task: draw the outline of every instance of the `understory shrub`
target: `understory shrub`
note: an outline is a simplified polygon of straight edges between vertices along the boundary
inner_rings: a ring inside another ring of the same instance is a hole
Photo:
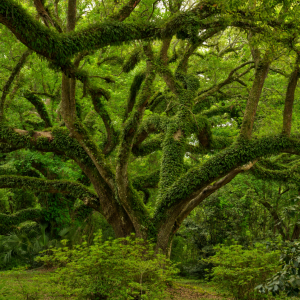
[[[281,269],[273,276],[260,285],[256,287],[256,290],[260,291],[261,293],[268,294],[272,293],[273,295],[277,295],[281,293],[285,293],[289,297],[299,297],[300,293],[300,240],[296,240],[291,242],[287,240],[284,244],[280,259],[280,263]]]
[[[266,279],[278,271],[279,267],[279,263],[280,251],[267,251],[267,247],[261,244],[256,244],[255,246],[249,249],[245,249],[240,245],[225,246],[223,245],[215,247],[216,255],[204,260],[209,263],[211,263],[215,266],[212,271],[212,281],[218,286],[224,290],[228,291],[233,298],[237,300],[249,300],[266,298],[266,295],[263,295],[256,291],[255,292],[255,287],[259,284],[263,283]]]
[[[141,239],[137,239],[133,236],[102,242],[101,231],[95,235],[93,246],[88,246],[87,242],[71,247],[53,248],[44,252],[38,260],[44,262],[45,267],[58,267],[55,272],[51,280],[57,285],[63,286],[68,293],[76,296],[76,299],[164,299],[164,293],[167,283],[171,283],[171,276],[178,271],[164,255],[160,254],[155,254],[153,250],[153,245]]]

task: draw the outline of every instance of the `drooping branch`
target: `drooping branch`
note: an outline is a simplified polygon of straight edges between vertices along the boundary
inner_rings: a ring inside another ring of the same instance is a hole
[[[29,91],[27,91],[24,95],[24,96],[36,109],[41,118],[44,120],[45,124],[45,128],[48,128],[53,126],[49,115],[46,107],[43,101],[37,96],[33,93]]]
[[[37,209],[29,208],[30,209],[25,209],[18,212],[14,214],[9,215],[0,213],[0,227],[2,229],[1,227],[8,227],[17,226],[21,223],[27,221],[38,221],[43,219],[42,215],[42,211],[41,209]]]
[[[144,188],[157,188],[158,186],[159,180],[159,176],[160,170],[158,170],[146,175],[137,176],[133,178],[132,183],[135,188],[139,190],[139,189]]]
[[[38,191],[46,192],[51,193],[59,193],[72,195],[73,197],[81,199],[87,206],[89,206],[102,213],[102,208],[100,207],[100,203],[97,194],[88,189],[87,187],[79,183],[66,180],[46,180],[42,179],[23,176],[15,176],[13,175],[9,176],[0,176],[0,188],[17,188]]]
[[[19,61],[12,71],[10,76],[4,86],[2,90],[2,93],[0,101],[0,121],[3,121],[4,115],[4,107],[6,98],[9,92],[9,90],[16,76],[17,76],[24,65],[28,56],[33,52],[29,50],[28,50],[24,52]]]
[[[158,150],[162,149],[162,144],[164,136],[164,134],[158,134],[153,137],[149,138],[145,141],[144,142],[139,144],[133,145],[132,150],[132,154],[136,156],[146,156]]]
[[[286,91],[285,104],[283,115],[283,128],[282,132],[288,136],[290,136],[292,123],[292,117],[293,107],[295,95],[295,91],[296,89],[299,76],[299,72],[300,54],[297,54],[297,58],[296,60],[294,69],[289,78],[288,86]]]
[[[264,179],[265,180],[269,180],[281,182],[286,182],[290,181],[295,183],[298,185],[300,182],[300,172],[299,174],[300,164],[298,163],[293,166],[289,168],[279,170],[275,170],[269,169],[259,164],[257,164],[254,169],[253,167],[252,173],[258,178]]]
[[[133,148],[134,147],[138,147],[142,142],[146,140],[148,136],[152,133],[160,133],[165,132],[168,121],[168,117],[160,116],[155,114],[149,117],[141,123],[138,129],[138,131],[134,140]]]

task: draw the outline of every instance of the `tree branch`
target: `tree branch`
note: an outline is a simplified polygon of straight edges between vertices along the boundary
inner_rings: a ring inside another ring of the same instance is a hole
[[[87,206],[91,207],[103,214],[97,194],[92,192],[85,186],[79,183],[74,182],[66,180],[46,180],[38,178],[29,177],[21,176],[16,176],[12,175],[10,176],[4,175],[6,176],[0,176],[0,188],[18,188],[28,190],[41,191],[43,192],[68,194],[74,197],[82,200]]]
[[[292,73],[290,75],[288,84],[286,92],[285,103],[285,105],[283,115],[283,128],[282,133],[288,135],[286,136],[290,136],[292,124],[292,117],[293,107],[295,95],[295,91],[296,89],[299,76],[299,72],[300,54],[298,53],[297,52],[297,56],[294,69]]]
[[[4,115],[4,108],[6,97],[9,92],[9,90],[16,76],[17,76],[24,65],[28,56],[32,53],[32,51],[28,50],[24,52],[19,61],[12,71],[12,72],[10,76],[4,86],[2,91],[2,95],[0,101],[0,122],[3,121]]]
[[[154,222],[158,228],[162,231],[170,233],[175,222],[187,205],[197,197],[214,182],[230,174],[234,174],[239,171],[240,166],[254,162],[259,158],[268,155],[274,155],[283,152],[294,152],[300,154],[300,142],[296,139],[288,138],[285,136],[272,136],[240,143],[233,146],[222,151],[211,158],[199,167],[195,167],[191,169],[174,182],[164,193],[159,206],[157,207],[154,218]],[[228,176],[229,180],[231,175]]]
[[[234,77],[235,72],[247,65],[250,64],[254,63],[253,61],[249,61],[244,63],[230,71],[230,72],[227,78],[218,84],[213,86],[210,88],[200,92],[195,100],[196,104],[204,100],[209,96],[220,90],[224,86],[229,84],[236,80],[236,78],[237,78],[241,77],[250,71],[253,67],[247,69],[246,71],[239,75],[235,76]]]

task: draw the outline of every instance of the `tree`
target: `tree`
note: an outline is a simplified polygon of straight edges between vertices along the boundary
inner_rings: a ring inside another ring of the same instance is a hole
[[[243,1],[202,1],[193,3],[181,1],[168,1],[159,6],[157,2],[130,1],[116,5],[108,0],[102,7],[97,1],[69,0],[67,4],[54,1],[34,0],[34,7],[28,0],[18,4],[12,0],[2,0],[0,4],[0,22],[27,48],[13,69],[2,90],[0,109],[1,122],[0,137],[2,154],[26,148],[33,151],[48,152],[73,160],[87,177],[91,187],[72,180],[37,178],[14,175],[0,177],[0,186],[68,194],[83,200],[85,204],[102,213],[119,238],[135,232],[138,237],[155,240],[157,249],[168,252],[174,235],[183,221],[195,207],[211,194],[232,180],[236,175],[252,168],[261,158],[286,153],[299,155],[300,140],[292,134],[292,114],[299,73],[298,26],[296,21],[299,14],[298,2],[264,1],[254,4]],[[7,96],[15,91],[11,87],[31,52],[46,60],[50,69],[62,72],[60,110],[63,122],[58,123],[51,115],[42,97],[59,98],[42,86],[19,92],[32,104],[44,124],[44,129],[22,129],[9,126],[6,111]],[[101,56],[96,65],[101,67],[107,63],[120,63],[122,59],[116,55],[104,55],[108,48],[114,54],[119,49],[126,49],[126,59],[121,68],[128,81],[131,77],[130,72],[139,69],[132,81],[126,106],[123,111],[112,109],[122,101],[123,95],[111,100],[108,90],[102,87],[115,80],[107,76],[94,75],[95,63],[85,69],[82,60]],[[282,126],[273,132],[260,136],[260,121],[268,116],[258,105],[270,83],[267,78],[273,71],[275,77],[289,74],[284,101],[278,109],[282,112]],[[83,99],[91,99],[94,114],[100,116],[105,134],[100,138],[96,128],[88,128],[87,118],[81,119],[79,97],[82,88]],[[133,176],[132,167],[136,160],[143,161],[155,153],[158,162],[154,170]],[[155,208],[151,210],[144,202],[149,196],[156,197]],[[264,169],[266,176],[276,173],[277,178],[283,175],[274,167]],[[276,62],[280,58],[291,65]],[[299,129],[294,125],[293,134]],[[10,217],[1,215],[2,220]],[[101,87],[99,80],[105,81]],[[117,121],[123,116],[122,123]]]

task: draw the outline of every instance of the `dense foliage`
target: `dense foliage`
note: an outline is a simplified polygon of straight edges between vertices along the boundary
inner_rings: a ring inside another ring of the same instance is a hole
[[[102,228],[105,238],[125,238],[134,233],[137,237],[154,243],[156,252],[160,251],[180,263],[181,275],[192,275],[203,278],[212,272],[213,260],[201,260],[217,254],[214,246],[220,244],[231,245],[233,238],[246,251],[252,244],[272,239],[294,241],[300,237],[299,208],[299,172],[300,134],[298,87],[300,55],[299,26],[300,5],[298,1],[264,0],[250,1],[201,0],[197,1],[171,0],[154,1],[146,0],[113,1],[77,0],[0,0],[0,248],[6,263],[1,268],[9,268],[17,264],[31,264],[39,251],[64,238],[70,240],[68,247],[82,243],[82,236],[87,235],[88,246],[93,245],[93,233]],[[276,292],[274,280],[260,290]],[[280,278],[291,278],[287,261]],[[297,294],[299,285],[295,279],[292,291]],[[288,291],[287,284],[282,282],[279,289]]]

